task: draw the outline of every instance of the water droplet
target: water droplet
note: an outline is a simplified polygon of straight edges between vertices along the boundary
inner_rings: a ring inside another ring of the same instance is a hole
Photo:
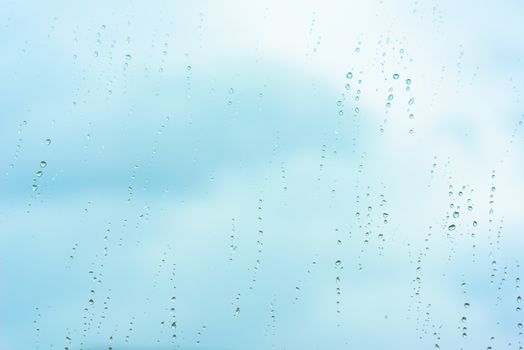
[[[353,77],[353,73],[352,72],[348,72],[346,75],[347,80],[348,79],[351,79]]]
[[[407,78],[409,79],[406,79],[406,84],[409,85],[411,84],[411,79]]]
[[[395,80],[399,78],[399,74],[395,74],[397,73],[393,74],[393,77]]]
[[[126,60],[129,61],[133,58],[132,57],[130,54],[126,54],[125,57]]]
[[[234,93],[234,89],[232,88],[229,89],[229,94],[233,94]]]
[[[448,226],[448,230],[451,231],[455,230],[456,227],[457,226],[453,224]]]
[[[43,172],[39,170],[39,171],[36,172],[36,176],[39,177],[41,177],[43,174]]]
[[[51,139],[49,138],[47,138],[45,142],[46,142],[46,145],[50,145],[51,143]]]
[[[171,328],[175,329],[177,326],[176,322],[174,322],[171,324]]]
[[[388,101],[389,101],[393,100],[394,96],[395,95],[391,94],[388,96]]]
[[[453,218],[458,218],[459,216],[459,212],[457,211],[456,210],[453,214]]]
[[[90,305],[93,305],[94,304],[94,300],[93,299],[89,299],[89,301],[88,301]]]
[[[240,309],[238,306],[235,310],[235,311],[234,315],[237,316],[240,314]]]
[[[43,161],[43,159],[40,163],[40,167],[43,168],[45,168],[47,165],[46,161]]]
[[[414,101],[414,98],[411,98],[408,102],[409,105],[413,105]]]
[[[465,304],[464,302],[464,306],[465,308],[469,308],[470,306],[470,304],[466,302]]]

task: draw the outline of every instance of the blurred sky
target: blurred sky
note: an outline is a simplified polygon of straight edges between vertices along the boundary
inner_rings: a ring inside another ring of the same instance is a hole
[[[272,349],[460,349],[517,349],[523,343],[520,280],[522,274],[524,171],[523,105],[524,5],[517,1],[174,1],[0,1],[0,349]]]

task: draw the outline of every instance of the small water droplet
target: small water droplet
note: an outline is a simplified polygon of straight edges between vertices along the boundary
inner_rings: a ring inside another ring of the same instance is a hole
[[[45,168],[47,166],[47,162],[42,160],[40,163],[40,167],[43,168]]]
[[[393,77],[395,80],[399,78],[399,74],[395,74],[397,73],[393,74]]]
[[[348,72],[346,75],[347,80],[348,79],[351,79],[353,77],[353,73],[352,72]]]
[[[51,143],[51,139],[49,138],[47,138],[45,142],[47,144],[45,145],[50,145]]]
[[[132,57],[130,54],[126,54],[125,57],[126,60],[129,61],[133,58]]]
[[[457,226],[453,224],[448,226],[448,230],[451,231],[455,230],[456,227]]]

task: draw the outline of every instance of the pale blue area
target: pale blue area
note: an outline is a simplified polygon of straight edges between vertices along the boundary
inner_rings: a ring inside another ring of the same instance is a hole
[[[522,342],[522,311],[515,310],[519,304],[524,219],[518,198],[523,193],[522,100],[523,45],[517,32],[523,22],[520,3],[465,3],[460,6],[480,8],[478,17],[465,18],[453,2],[418,4],[403,2],[362,5],[366,17],[391,16],[392,29],[379,19],[357,32],[336,27],[332,12],[360,4],[296,5],[288,3],[200,2],[89,2],[1,2],[0,11],[0,349],[18,349],[228,349],[433,349],[518,348]],[[444,32],[457,34],[435,61],[425,62],[423,52],[436,49],[431,39],[417,52],[417,37],[427,32],[446,43]],[[404,77],[413,76],[416,118],[409,122]],[[395,86],[393,105],[388,113],[369,96]],[[480,44],[467,44],[490,16],[499,36],[478,38]],[[402,74],[398,83],[388,78],[375,83],[374,74],[391,63]],[[295,41],[311,40],[297,50],[285,34],[302,27]],[[358,41],[369,58],[359,66],[353,43]],[[339,54],[349,59],[345,69],[334,69]],[[405,36],[405,22],[425,25]],[[409,59],[399,58],[398,50],[406,45]],[[289,27],[276,21],[289,13]],[[356,89],[362,89],[362,101],[355,100]],[[349,68],[356,74],[350,81],[345,76]]]

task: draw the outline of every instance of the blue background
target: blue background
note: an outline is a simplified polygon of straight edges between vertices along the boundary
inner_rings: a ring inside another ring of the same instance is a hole
[[[0,11],[0,349],[299,349],[486,349],[517,349],[523,342],[520,307],[524,213],[521,202],[524,195],[523,91],[524,87],[524,6],[519,1],[278,1],[1,1]]]

